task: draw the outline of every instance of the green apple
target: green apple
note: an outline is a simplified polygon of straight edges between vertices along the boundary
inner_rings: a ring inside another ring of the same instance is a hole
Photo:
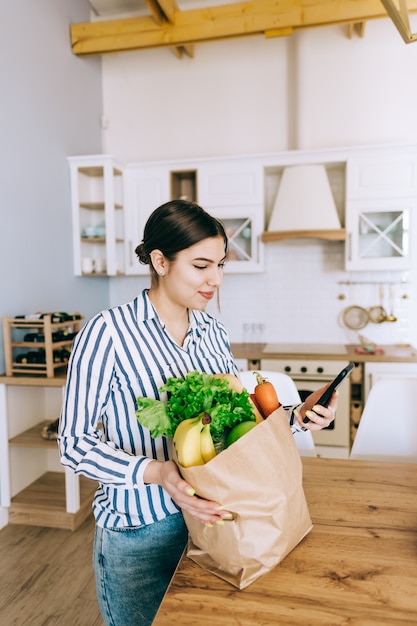
[[[226,439],[226,447],[228,447],[237,440],[256,426],[256,421],[245,421],[238,424],[232,428],[228,435]]]

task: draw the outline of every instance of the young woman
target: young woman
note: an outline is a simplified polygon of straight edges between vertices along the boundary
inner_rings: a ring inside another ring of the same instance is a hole
[[[159,389],[169,377],[184,377],[190,371],[238,374],[224,326],[205,311],[207,304],[216,297],[223,278],[223,269],[227,254],[227,238],[222,224],[193,202],[171,201],[156,209],[146,223],[143,240],[136,249],[139,261],[150,266],[151,285],[131,302],[99,313],[88,322],[76,338],[70,361],[60,426],[59,445],[63,464],[99,483],[93,506],[96,522],[94,549],[94,565],[98,603],[106,626],[150,626],[187,541],[187,531],[180,510],[186,510],[203,524],[221,523],[228,514],[217,503],[196,497],[191,486],[181,478],[176,465],[170,459],[170,443],[166,438],[152,439],[149,432],[136,419],[136,399],[140,396],[159,398]],[[336,398],[318,414],[309,411],[310,422],[303,426],[302,419],[320,395],[319,391],[312,394],[296,414],[297,426],[313,429],[325,427],[334,419]]]

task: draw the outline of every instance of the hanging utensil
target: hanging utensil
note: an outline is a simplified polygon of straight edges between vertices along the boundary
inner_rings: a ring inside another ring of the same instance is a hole
[[[394,314],[395,291],[395,289],[394,285],[390,285],[389,293],[390,295],[390,301],[389,305],[390,309],[390,313],[386,316],[386,321],[391,322],[396,322],[397,318]]]
[[[379,324],[387,320],[387,314],[384,305],[385,293],[384,286],[380,284],[379,288],[379,292],[380,304],[369,308],[368,311],[370,321],[374,323]]]
[[[368,311],[364,308],[358,305],[351,305],[344,309],[342,313],[342,318],[344,325],[348,328],[352,330],[359,330],[365,327],[369,323],[369,318]]]
[[[347,328],[351,330],[359,330],[365,327],[369,321],[368,311],[363,307],[355,304],[346,307],[342,310],[340,315],[342,324]],[[357,287],[356,283],[349,283],[349,300],[354,302],[358,301]]]

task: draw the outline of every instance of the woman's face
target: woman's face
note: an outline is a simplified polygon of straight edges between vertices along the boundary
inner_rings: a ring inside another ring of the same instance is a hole
[[[164,288],[172,301],[182,306],[199,310],[203,310],[214,296],[223,279],[223,269],[225,260],[224,239],[220,236],[208,238],[178,253],[174,262],[169,264],[166,276],[163,282]]]

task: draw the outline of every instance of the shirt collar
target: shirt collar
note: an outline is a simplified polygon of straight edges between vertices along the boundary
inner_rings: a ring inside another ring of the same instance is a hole
[[[149,298],[148,293],[149,289],[145,288],[137,299],[137,317],[138,323],[156,318],[158,319],[162,326],[164,326],[161,319],[159,317],[157,312]],[[198,328],[202,329],[204,325],[200,315],[196,315],[201,312],[190,310],[189,313],[189,334],[194,334]]]

